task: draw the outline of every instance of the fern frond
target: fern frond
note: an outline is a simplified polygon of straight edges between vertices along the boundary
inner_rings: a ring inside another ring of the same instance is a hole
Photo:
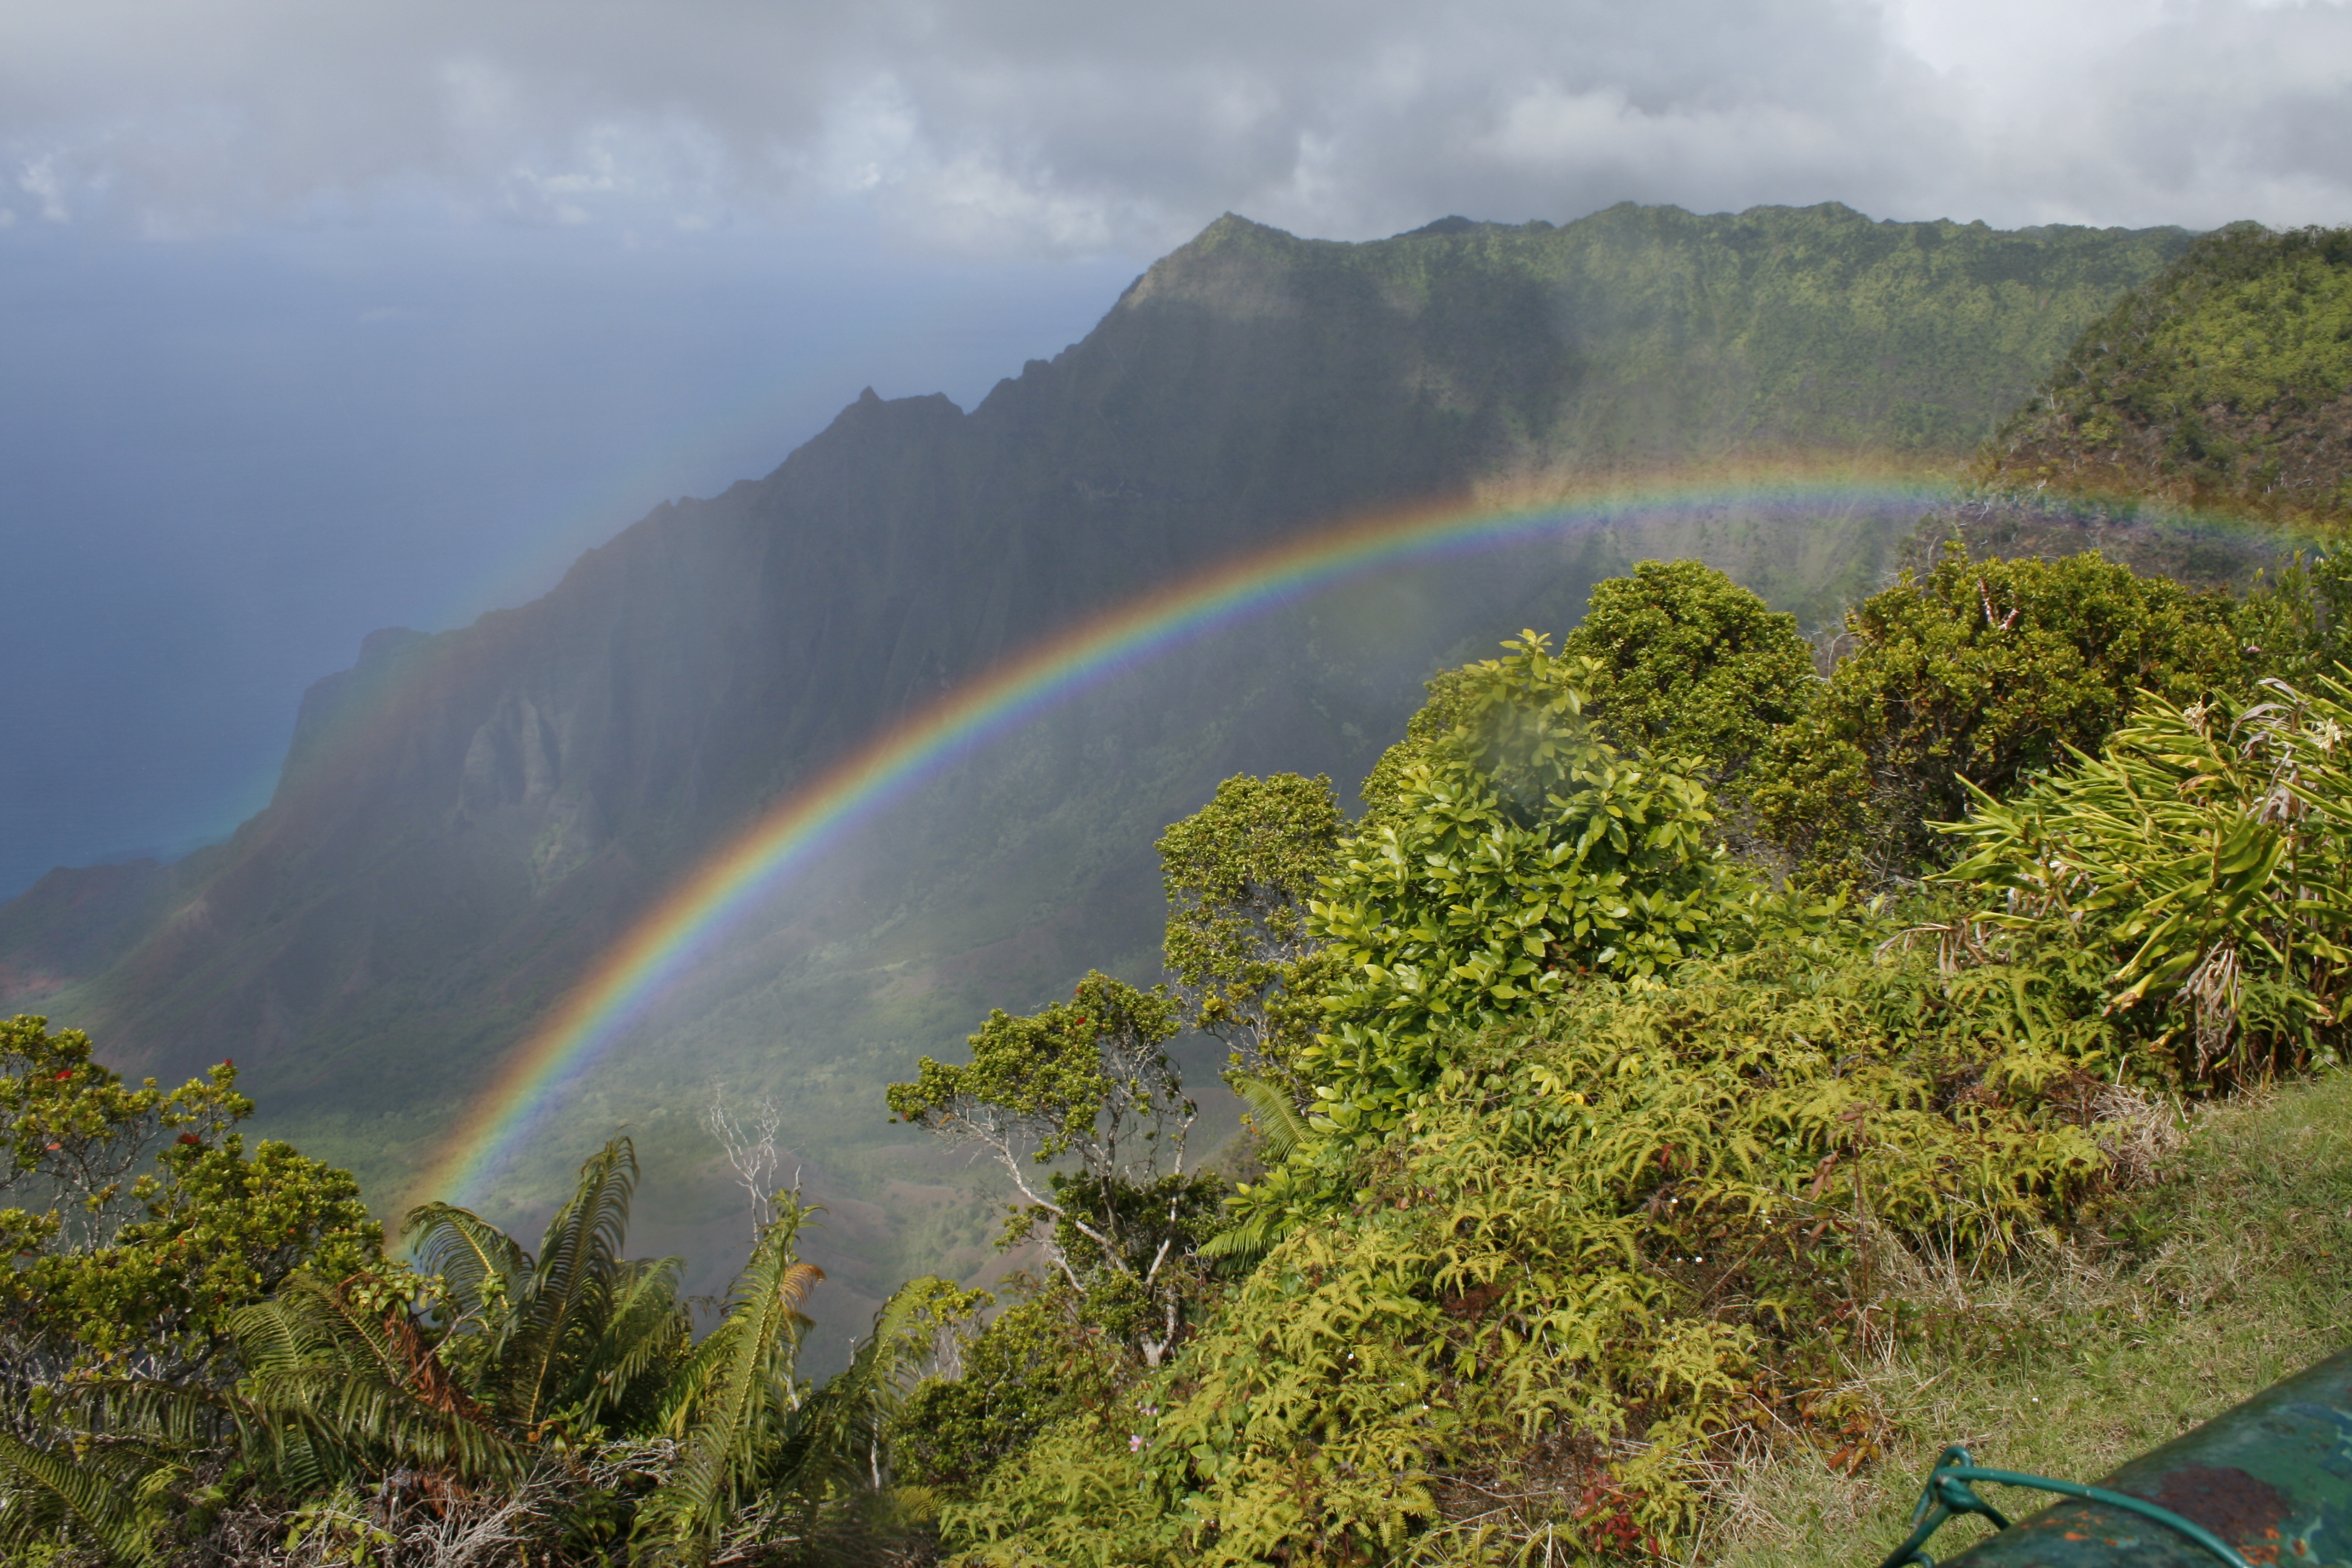
[[[789,1432],[800,1400],[794,1371],[798,1344],[808,1321],[798,1310],[823,1273],[793,1254],[797,1232],[808,1211],[788,1204],[762,1235],[731,1293],[725,1321],[682,1371],[679,1383],[695,1390],[689,1405],[673,1399],[667,1413],[682,1435],[679,1455],[670,1476],[640,1508],[641,1528],[675,1559],[694,1560],[705,1555],[729,1519],[761,1479],[762,1460]]]
[[[590,1362],[612,1314],[614,1291],[638,1166],[630,1139],[614,1138],[583,1165],[578,1187],[548,1223],[538,1258],[525,1281],[499,1353],[497,1403],[502,1416],[529,1426],[562,1406],[572,1373]]]
[[[68,1457],[29,1445],[0,1432],[0,1468],[13,1474],[23,1486],[49,1497],[102,1544],[110,1556],[126,1563],[143,1563],[154,1560],[154,1545],[135,1485],[125,1487],[100,1471]]]
[[[1202,1242],[1196,1250],[1202,1258],[1242,1263],[1253,1263],[1269,1252],[1296,1224],[1290,1217],[1270,1207],[1255,1209]]]
[[[578,1370],[562,1402],[591,1425],[610,1418],[638,1426],[658,1407],[661,1388],[691,1341],[691,1323],[678,1293],[684,1268],[683,1260],[674,1257],[653,1262],[634,1261],[622,1265],[612,1300],[610,1320],[591,1359]]]
[[[1228,1079],[1237,1095],[1244,1100],[1261,1139],[1265,1163],[1272,1164],[1285,1160],[1312,1136],[1287,1093],[1268,1080],[1235,1072]]]
[[[404,1313],[381,1314],[363,1307],[341,1289],[298,1278],[270,1300],[237,1315],[231,1327],[251,1372],[247,1385],[248,1448],[298,1489],[313,1489],[373,1466],[409,1464],[450,1468],[468,1476],[512,1474],[520,1462],[520,1451],[487,1426],[482,1411],[452,1378]]]
[[[530,1257],[513,1238],[469,1211],[438,1200],[410,1210],[403,1228],[418,1269],[441,1279],[450,1305],[460,1318],[482,1321],[494,1297],[510,1302],[533,1265]]]

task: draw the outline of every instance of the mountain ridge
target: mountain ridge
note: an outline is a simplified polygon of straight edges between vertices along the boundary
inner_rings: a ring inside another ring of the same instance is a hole
[[[1341,519],[1407,504],[1469,506],[1481,489],[1788,453],[1895,452],[1912,463],[1954,463],[2100,310],[2188,243],[2179,230],[2004,235],[1978,226],[1882,224],[1839,206],[1706,216],[1627,205],[1563,226],[1475,225],[1360,244],[1303,239],[1229,216],[1142,274],[1083,342],[1003,380],[968,414],[944,397],[859,398],[765,478],[660,508],[580,558],[547,595],[442,634],[372,633],[354,665],[310,688],[271,805],[223,844],[166,868],[54,874],[0,910],[0,983],[11,1005],[90,1028],[113,1059],[171,1078],[233,1054],[282,1124],[382,1186],[415,1163],[520,1037],[677,877],[849,749],[1033,642],[1149,586]],[[961,1036],[980,1004],[1024,1003],[1078,966],[1150,953],[1150,828],[1190,809],[1219,776],[1277,765],[1356,777],[1446,649],[1576,614],[1585,587],[1637,550],[1691,550],[1753,566],[1811,542],[1822,560],[1783,571],[1783,597],[1824,610],[1869,578],[1910,518],[1778,519],[1731,509],[1675,534],[1611,535],[1360,591],[1384,636],[1314,608],[1227,634],[1176,673],[1121,678],[918,797],[929,816],[808,882],[802,911],[748,936],[695,994],[734,1024],[690,1024],[675,1072],[642,1051],[625,1063],[674,1111],[686,1073],[759,1067],[832,1123],[854,1114],[872,1078]],[[1024,955],[1003,969],[963,961],[982,949]]]

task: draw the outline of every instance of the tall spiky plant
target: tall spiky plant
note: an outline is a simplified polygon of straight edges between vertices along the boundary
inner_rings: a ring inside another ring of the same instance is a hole
[[[799,1310],[824,1271],[797,1258],[795,1239],[814,1209],[786,1201],[765,1226],[730,1296],[721,1322],[673,1378],[661,1416],[663,1427],[679,1439],[678,1458],[669,1476],[639,1511],[639,1532],[660,1557],[687,1562],[705,1562],[732,1516],[761,1492],[779,1452],[793,1435],[806,1396],[796,1373],[797,1352],[810,1321]]]
[[[578,1187],[549,1222],[536,1256],[470,1211],[439,1201],[412,1210],[405,1229],[420,1268],[440,1279],[447,1311],[446,1358],[499,1425],[520,1435],[533,1436],[556,1420],[583,1427],[641,1425],[654,1415],[671,1371],[685,1352],[690,1326],[679,1294],[680,1259],[633,1260],[620,1257],[639,1168],[630,1140],[617,1137],[583,1165]]]
[[[906,1394],[934,1359],[942,1331],[950,1332],[985,1299],[934,1277],[909,1281],[887,1301],[844,1370],[814,1390],[798,1381],[794,1361],[808,1321],[799,1310],[823,1272],[794,1256],[798,1232],[815,1210],[789,1201],[780,1204],[730,1294],[725,1318],[674,1383],[664,1427],[678,1438],[678,1456],[667,1479],[639,1510],[637,1537],[641,1552],[660,1563],[704,1563],[726,1547],[789,1543],[824,1561],[839,1561],[892,1530],[891,1515],[906,1499],[892,1489],[887,1460],[887,1430]]]

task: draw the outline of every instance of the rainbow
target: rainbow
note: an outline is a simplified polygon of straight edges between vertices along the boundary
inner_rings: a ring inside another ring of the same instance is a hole
[[[1933,506],[1949,487],[1913,477],[1772,478],[1727,485],[1719,474],[1709,480],[1653,486],[1532,507],[1407,512],[1329,529],[1221,563],[1098,615],[1038,644],[876,736],[782,801],[677,883],[611,948],[510,1057],[465,1112],[414,1191],[459,1203],[477,1201],[488,1178],[526,1145],[581,1075],[744,913],[772,897],[798,868],[944,767],[1087,686],[1148,661],[1213,630],[1380,569],[1622,523],[1650,515],[1730,505],[1784,513],[1863,504]]]

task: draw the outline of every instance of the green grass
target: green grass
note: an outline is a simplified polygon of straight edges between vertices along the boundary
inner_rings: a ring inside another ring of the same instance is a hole
[[[2150,1185],[2112,1200],[2095,1218],[2100,1235],[1991,1275],[1970,1277],[1909,1254],[1889,1259],[1883,1290],[1927,1328],[1865,1347],[1849,1366],[1854,1388],[1882,1421],[1883,1454],[1855,1476],[1832,1471],[1811,1447],[1787,1442],[1718,1474],[1719,1522],[1691,1560],[1738,1568],[1870,1568],[1902,1538],[1926,1471],[1944,1444],[1965,1441],[1979,1463],[2089,1482],[2352,1342],[2352,1072],[2336,1071],[2199,1111]],[[1940,1560],[1982,1536],[1989,1527],[1971,1519],[1948,1526],[1932,1549]],[[2046,1502],[2012,1493],[1991,1500],[2028,1515]]]

